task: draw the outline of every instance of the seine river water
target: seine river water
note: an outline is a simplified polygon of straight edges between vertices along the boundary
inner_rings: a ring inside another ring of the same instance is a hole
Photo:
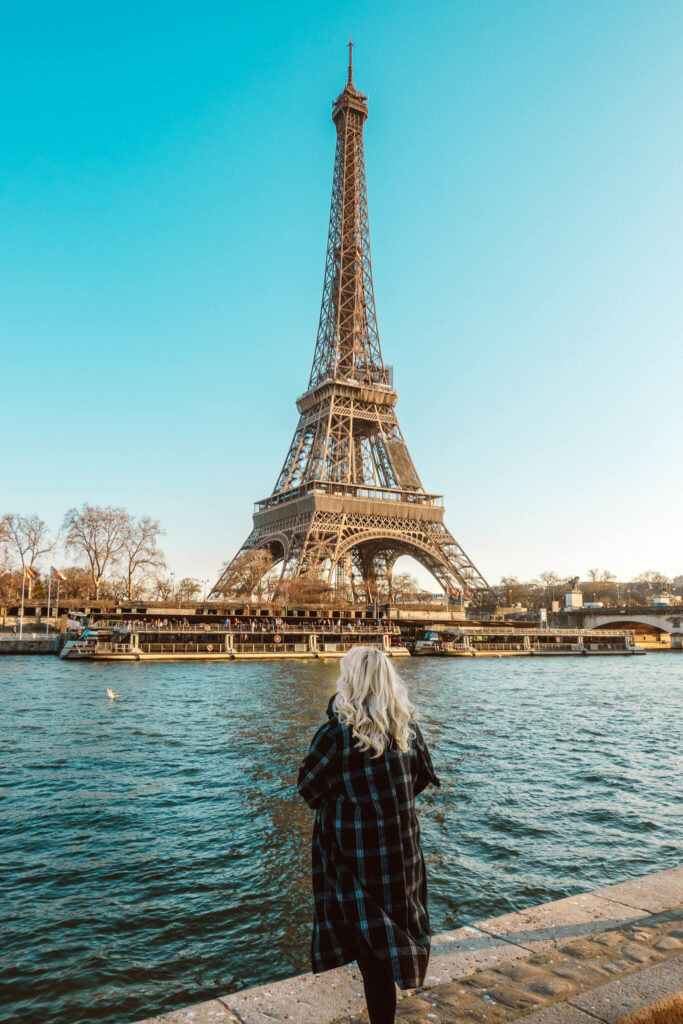
[[[239,988],[307,970],[311,910],[308,851],[313,817],[294,791],[297,768],[323,715],[339,669],[334,662],[198,664],[68,664],[49,657],[4,657],[0,662],[0,921],[0,1021],[121,1024]],[[680,859],[681,710],[683,694],[683,655],[650,653],[646,657],[524,660],[406,659],[398,665],[416,703],[443,787],[418,798],[429,881],[432,924],[436,932],[673,865]],[[107,700],[107,685],[120,692],[119,700]]]

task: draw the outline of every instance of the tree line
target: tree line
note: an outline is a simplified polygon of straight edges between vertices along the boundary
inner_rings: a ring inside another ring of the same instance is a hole
[[[609,606],[649,604],[655,595],[661,593],[683,596],[683,575],[670,577],[656,570],[646,570],[628,580],[619,580],[612,571],[592,568],[587,571],[587,579],[581,580],[577,577],[562,576],[553,571],[544,571],[536,578],[525,582],[514,576],[502,576],[499,585],[493,588],[498,604],[509,606],[522,605],[529,608],[550,607],[552,601],[558,600],[563,607],[565,593],[573,588],[581,590],[585,602],[600,602]]]
[[[38,514],[6,513],[0,517],[0,599],[6,602],[17,598],[21,592],[25,565],[29,571],[26,579],[28,599],[43,598],[52,560],[60,549],[73,558],[73,565],[57,567],[64,579],[60,581],[60,595],[65,598],[114,598],[135,599],[144,591],[158,592],[165,584],[166,557],[158,544],[163,531],[158,521],[146,515],[135,517],[122,508],[109,506],[103,507],[84,503],[81,507],[68,509],[58,532],[53,533]]]
[[[59,584],[61,598],[176,601],[191,602],[202,595],[199,580],[184,577],[175,586],[159,542],[164,533],[159,521],[147,515],[136,517],[120,507],[84,505],[68,509],[58,531],[54,534],[38,514],[6,513],[0,516],[0,602],[7,603],[20,598],[26,565],[31,571],[26,580],[28,600],[43,599],[52,561],[61,549],[73,564],[58,567],[63,578]],[[494,601],[501,606],[549,607],[554,599],[563,602],[564,594],[574,585],[581,589],[585,601],[599,601],[607,605],[649,603],[658,591],[683,596],[683,574],[672,578],[650,569],[627,581],[618,581],[613,572],[591,568],[584,582],[546,570],[528,582],[513,576],[502,576],[499,584],[492,588]],[[222,592],[224,598],[246,598],[267,601],[277,598],[293,601],[327,602],[341,598],[340,591],[315,577],[283,581],[270,550],[251,550],[242,553],[231,567],[230,589]],[[388,564],[379,579],[362,582],[362,594],[350,583],[348,601],[420,601],[432,596],[410,573],[392,573]]]

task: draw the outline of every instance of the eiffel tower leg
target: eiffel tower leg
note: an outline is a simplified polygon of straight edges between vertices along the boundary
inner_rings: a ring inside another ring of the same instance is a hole
[[[224,568],[221,575],[209,594],[210,599],[231,596],[249,597],[253,589],[278,561],[282,560],[283,566],[281,573],[286,569],[290,544],[290,539],[281,530],[270,532],[259,529],[254,529],[232,560]]]

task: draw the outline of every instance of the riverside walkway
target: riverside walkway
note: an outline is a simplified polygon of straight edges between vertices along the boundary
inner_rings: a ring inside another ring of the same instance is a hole
[[[397,1006],[397,1024],[500,1024],[521,1019],[526,1024],[682,1024],[683,1020],[683,865],[675,868],[470,925],[435,937],[425,986],[411,993],[402,993]],[[239,992],[154,1017],[141,1024],[368,1024],[359,972],[352,966],[315,976],[308,974]]]

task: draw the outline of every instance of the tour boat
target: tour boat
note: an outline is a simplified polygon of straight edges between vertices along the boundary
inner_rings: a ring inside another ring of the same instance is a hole
[[[340,658],[352,648],[358,646],[376,647],[391,657],[410,656],[396,625],[358,620],[328,624],[302,623],[262,624],[256,630],[246,623],[233,622],[229,625],[213,621],[192,623],[102,620],[83,630],[76,639],[67,641],[59,657],[72,660],[143,661],[224,661],[228,660]]]
[[[520,627],[509,624],[480,624],[450,629],[425,629],[422,637],[415,642],[412,649],[413,655],[452,657],[464,656],[493,657],[576,656],[645,654],[644,649],[636,645],[632,633],[612,630],[550,629],[546,628]]]

